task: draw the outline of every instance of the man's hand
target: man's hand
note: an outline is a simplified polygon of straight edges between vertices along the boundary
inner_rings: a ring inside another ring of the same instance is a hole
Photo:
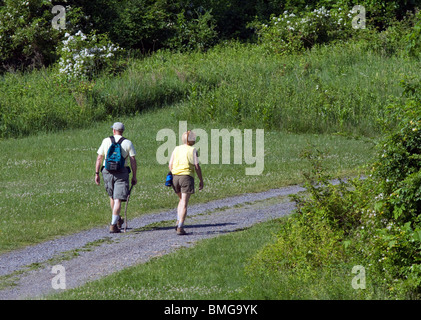
[[[137,178],[136,177],[132,177],[132,181],[131,182],[132,186],[137,184]]]
[[[136,185],[137,183],[137,177],[136,179],[137,171],[137,162],[135,156],[130,156],[130,163],[133,176],[132,177],[132,185]]]
[[[99,155],[98,154],[95,166],[95,172],[100,172],[100,168],[104,157],[105,156]],[[95,174],[95,182],[99,187],[100,183],[100,174],[98,173],[99,174]]]
[[[203,188],[203,181],[202,179],[199,183],[199,190],[202,190]]]

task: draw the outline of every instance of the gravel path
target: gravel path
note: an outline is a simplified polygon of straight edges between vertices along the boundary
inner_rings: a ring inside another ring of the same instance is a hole
[[[57,275],[51,272],[54,265],[60,265],[65,268],[66,284],[66,289],[74,288],[85,283],[105,276],[133,265],[145,262],[154,257],[170,253],[178,248],[192,246],[197,241],[252,226],[254,224],[286,215],[291,213],[296,205],[285,196],[306,190],[300,186],[292,186],[258,193],[242,195],[189,206],[186,227],[187,235],[177,237],[173,225],[176,219],[175,210],[166,211],[142,216],[129,221],[127,233],[109,234],[107,226],[93,229],[0,255],[0,285],[6,281],[13,282],[14,286],[8,286],[0,291],[0,300],[29,299],[36,299],[56,291],[52,287],[52,279]],[[147,228],[148,225],[159,223],[166,225],[165,227]]]

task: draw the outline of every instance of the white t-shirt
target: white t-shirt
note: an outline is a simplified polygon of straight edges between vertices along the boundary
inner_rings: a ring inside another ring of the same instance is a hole
[[[125,159],[126,159],[125,166],[129,166],[130,162],[129,161],[129,156],[132,157],[136,155],[136,152],[134,147],[131,141],[127,139],[125,139],[121,144],[122,154]],[[107,154],[108,150],[112,144],[111,139],[108,137],[103,140],[101,145],[97,152],[98,155],[100,155],[104,156],[104,160],[103,164],[105,167],[105,158]],[[114,135],[115,140],[117,143],[122,136],[120,135]]]

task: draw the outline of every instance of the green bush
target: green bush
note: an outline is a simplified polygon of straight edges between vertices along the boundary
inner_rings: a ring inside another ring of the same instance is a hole
[[[297,216],[280,230],[277,242],[264,248],[252,261],[250,270],[276,279],[280,273],[289,273],[295,271],[298,277],[311,277],[330,269],[335,269],[340,263],[364,266],[372,288],[376,287],[388,293],[386,298],[403,299],[419,299],[421,295],[421,258],[419,254],[421,247],[421,111],[421,87],[417,81],[405,81],[404,83],[406,102],[391,105],[385,125],[387,133],[378,145],[379,150],[367,177],[333,184],[324,173],[323,158],[328,153],[321,151],[316,152],[311,148],[303,153],[312,163],[310,172],[305,175],[308,194],[293,197],[297,203]],[[369,298],[372,290],[363,294]]]
[[[352,17],[351,12],[347,9],[338,8],[337,10],[330,10],[323,7],[310,11],[305,11],[297,15],[292,12],[286,11],[279,16],[272,16],[268,24],[262,23],[255,23],[260,42],[272,53],[292,53],[324,43],[339,39],[345,39],[349,37],[352,29],[351,23]]]
[[[415,57],[421,57],[421,12],[418,12],[415,18],[416,18],[414,25],[410,33],[406,36],[406,40],[407,44],[406,49],[409,55]]]
[[[54,16],[51,12],[52,6],[51,1],[43,0],[26,0],[20,1],[10,0],[6,0],[0,3],[0,71],[11,71],[38,68],[50,64],[55,61],[55,46],[60,36],[60,31],[53,28],[51,22]]]
[[[201,12],[195,9],[194,13],[190,12],[190,15],[184,11],[178,14],[175,22],[170,24],[174,34],[171,38],[168,39],[167,44],[171,49],[183,51],[196,50],[202,50],[207,49],[213,45],[217,37],[217,34],[215,30],[215,22],[211,13],[211,11]]]

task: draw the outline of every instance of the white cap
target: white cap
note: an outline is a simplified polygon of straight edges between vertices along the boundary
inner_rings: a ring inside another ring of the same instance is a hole
[[[120,122],[115,122],[111,128],[117,131],[123,132],[125,129],[124,124]]]

